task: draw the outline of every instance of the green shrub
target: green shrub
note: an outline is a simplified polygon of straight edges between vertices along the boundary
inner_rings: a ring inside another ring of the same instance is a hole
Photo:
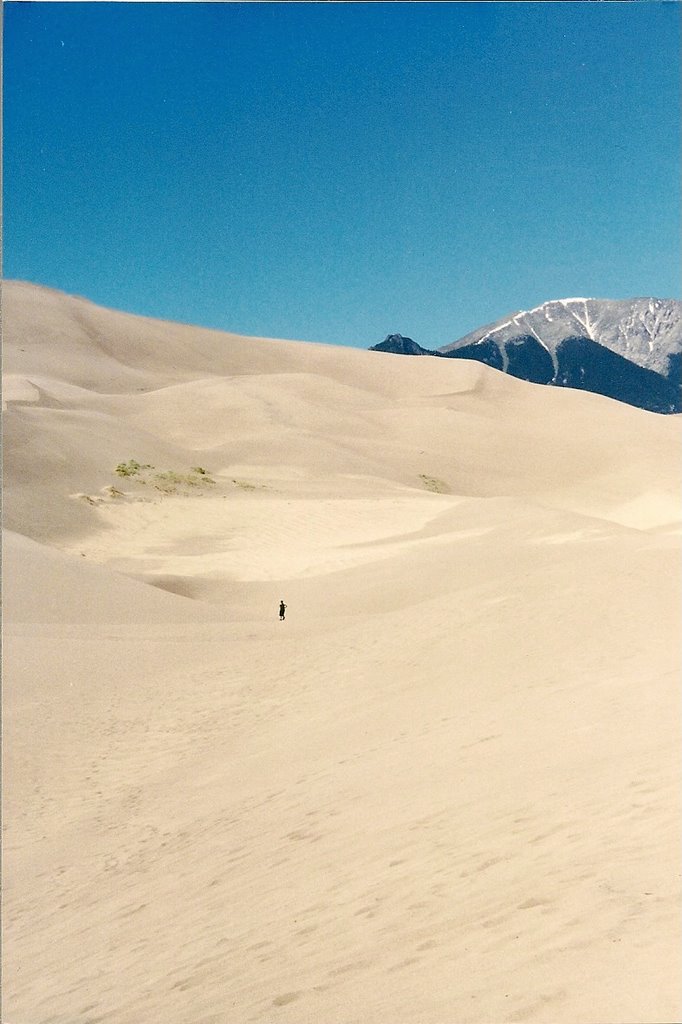
[[[131,459],[126,463],[119,463],[116,468],[115,472],[122,477],[129,477],[137,475],[143,467],[135,459]]]
[[[155,487],[165,493],[176,493],[178,487],[196,487],[208,484],[212,485],[216,482],[206,475],[197,475],[194,471],[187,474],[181,474],[171,470],[155,474],[153,481]]]
[[[418,474],[421,480],[426,489],[434,493],[446,494],[449,493],[449,488],[447,484],[438,478],[433,478],[424,474]]]
[[[155,473],[151,476],[143,471],[154,470],[154,466],[150,464],[140,464],[136,459],[131,459],[126,462],[119,463],[115,470],[116,474],[124,478],[136,477],[140,484],[152,484],[156,489],[168,494],[177,493],[178,487],[195,487],[207,485],[214,485],[215,481],[208,475],[208,471],[200,466],[192,467],[189,473],[184,474],[171,470]]]

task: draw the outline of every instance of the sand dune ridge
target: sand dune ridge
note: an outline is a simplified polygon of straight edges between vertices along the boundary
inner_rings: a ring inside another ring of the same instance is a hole
[[[293,1024],[583,1024],[679,1020],[680,676],[680,418],[656,416],[591,394],[531,386],[481,365],[416,359],[287,341],[247,338],[131,316],[25,283],[7,282],[3,289],[5,348],[5,781],[4,1014],[8,1024],[289,1022]]]

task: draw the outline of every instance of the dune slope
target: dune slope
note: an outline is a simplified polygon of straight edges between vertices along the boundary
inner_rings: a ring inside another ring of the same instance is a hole
[[[679,652],[680,423],[582,392],[542,389],[473,363],[417,360],[301,343],[240,337],[129,316],[30,285],[10,281],[3,288],[5,360],[4,1015],[7,1024],[95,1024],[267,1022],[357,1024],[581,1024],[678,1020],[680,795]],[[280,597],[289,605],[284,623],[276,617]]]

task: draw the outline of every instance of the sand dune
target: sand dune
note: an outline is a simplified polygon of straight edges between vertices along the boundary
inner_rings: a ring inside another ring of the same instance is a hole
[[[412,359],[271,339],[251,339],[115,313],[46,289],[11,281],[4,286],[5,563],[4,1016],[5,1024],[222,1024],[255,1021],[297,1024],[607,1024],[679,1021],[680,679],[680,418],[650,414],[586,393],[535,387],[472,363]],[[132,459],[141,467],[124,477],[114,470]],[[280,597],[289,604],[284,624],[276,618]]]

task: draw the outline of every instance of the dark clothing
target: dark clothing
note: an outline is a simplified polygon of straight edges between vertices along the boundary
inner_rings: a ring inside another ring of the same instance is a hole
[[[280,603],[279,610],[279,614],[280,620],[284,620],[285,616],[285,611],[286,607],[285,603],[282,600]]]

